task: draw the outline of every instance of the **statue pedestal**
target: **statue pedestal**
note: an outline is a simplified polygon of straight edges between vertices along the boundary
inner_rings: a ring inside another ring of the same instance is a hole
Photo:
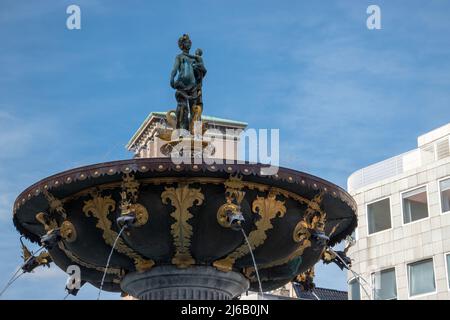
[[[169,141],[162,145],[160,149],[161,153],[168,157],[173,155],[178,156],[182,156],[195,157],[196,155],[202,157],[203,151],[207,148],[212,148],[208,153],[211,157],[215,152],[215,148],[208,142],[201,140],[197,140],[190,136],[185,137],[175,140]]]
[[[233,272],[222,272],[212,267],[202,266],[195,266],[184,269],[181,269],[174,266],[157,266],[148,271],[140,273],[136,272],[131,273],[125,276],[121,283],[122,290],[129,294],[142,300],[229,300],[238,296],[248,290],[249,286],[249,282],[244,276],[239,273]]]

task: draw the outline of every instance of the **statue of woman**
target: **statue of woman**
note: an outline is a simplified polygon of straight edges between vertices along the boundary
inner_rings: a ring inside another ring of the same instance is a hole
[[[188,130],[190,129],[190,123],[189,118],[193,119],[196,112],[197,114],[200,107],[200,113],[203,109],[202,96],[202,80],[207,71],[204,65],[202,57],[202,51],[198,48],[193,56],[189,53],[192,43],[188,35],[184,34],[178,41],[178,45],[182,52],[176,56],[174,66],[171,73],[170,86],[176,90],[175,97],[177,101],[176,115],[177,123],[176,128]]]

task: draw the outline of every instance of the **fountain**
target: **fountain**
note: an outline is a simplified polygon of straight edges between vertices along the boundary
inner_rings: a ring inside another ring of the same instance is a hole
[[[31,241],[45,245],[46,262],[52,261],[64,271],[72,264],[80,267],[82,283],[88,282],[102,290],[124,293],[140,299],[236,299],[247,290],[270,291],[296,279],[310,270],[322,258],[327,248],[345,239],[356,227],[356,204],[348,193],[332,183],[306,173],[280,167],[276,174],[268,175],[264,173],[264,165],[256,163],[177,163],[167,156],[145,157],[96,164],[69,170],[41,180],[21,193],[15,202],[13,220],[18,232]],[[203,103],[201,98],[202,80],[206,73],[200,49],[193,55],[189,55],[190,39],[186,34],[178,41],[183,53],[177,56],[170,84],[176,91],[177,109],[166,113],[166,126],[157,128],[162,143],[161,152],[168,156],[180,142],[199,137],[194,132],[194,120],[202,120]],[[209,143],[200,142],[200,151],[210,147]],[[200,127],[200,136],[204,132],[206,121]]]

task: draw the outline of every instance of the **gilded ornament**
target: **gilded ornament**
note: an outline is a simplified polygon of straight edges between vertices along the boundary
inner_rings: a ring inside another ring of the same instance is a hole
[[[60,229],[60,234],[62,238],[68,242],[74,242],[77,238],[77,234],[76,230],[74,226],[70,221],[66,220],[61,224]]]
[[[43,193],[49,204],[50,212],[56,212],[62,216],[65,220],[67,215],[65,210],[63,206],[63,202],[62,201],[58,199],[48,191],[45,189],[44,188]]]
[[[21,238],[20,243],[21,241],[22,251],[22,256],[21,256],[24,262],[24,266],[27,266],[27,272],[31,272],[33,270],[37,267],[41,266],[45,266],[50,267],[50,263],[53,261],[49,253],[46,251],[41,252],[39,255],[34,257],[34,260],[32,260],[33,255],[31,251],[24,245]]]
[[[189,210],[194,205],[200,206],[204,200],[204,196],[201,192],[201,189],[189,188],[189,185],[181,183],[178,188],[170,187],[166,187],[164,192],[162,192],[161,197],[163,204],[168,204],[170,200],[170,204],[176,209],[170,215],[176,220],[171,226],[171,232],[173,239],[176,252],[171,262],[181,268],[186,268],[195,263],[190,251],[191,238],[192,234],[192,227],[188,222],[189,219],[193,217]]]
[[[330,251],[326,249],[325,249],[322,254],[321,258],[324,262],[329,263],[333,261],[336,257],[336,255],[335,253]]]
[[[314,267],[312,267],[303,273],[298,275],[296,278],[297,283],[302,287],[302,291],[310,291],[314,289],[315,287],[314,280],[315,274]]]
[[[239,190],[243,189],[256,190],[262,192],[268,192],[270,190],[275,194],[283,196],[283,197],[292,199],[301,204],[310,205],[311,209],[315,206],[317,208],[316,204],[312,203],[318,200],[311,200],[292,192],[276,187],[271,187],[271,186],[259,183],[247,181],[242,181],[240,177],[232,176],[227,179],[212,177],[203,177],[183,178],[181,182],[188,184],[198,183],[203,185],[206,184],[213,184],[217,185],[224,184],[226,188],[228,187]],[[121,182],[115,182],[102,185],[97,188],[89,188],[81,191],[69,197],[63,199],[63,202],[76,199],[77,198],[91,194],[95,190],[103,191],[108,190],[112,190],[121,186]],[[180,182],[180,177],[159,177],[157,178],[148,178],[140,180],[141,185],[155,185],[172,184]]]
[[[123,215],[130,214],[134,214],[136,219],[134,226],[141,226],[147,223],[149,215],[147,209],[141,204],[137,203],[138,197],[138,192],[140,184],[139,182],[135,180],[134,175],[130,173],[125,173],[123,179],[121,186],[122,190],[120,194],[122,199],[120,206],[121,214]]]
[[[230,190],[240,190],[244,188],[244,184],[242,180],[242,177],[237,175],[232,175],[225,181],[224,182],[224,186],[225,186],[227,191]]]
[[[85,201],[85,204],[82,210],[87,217],[91,215],[97,219],[96,227],[103,231],[102,235],[105,241],[108,245],[113,246],[114,242],[118,235],[119,234],[112,229],[112,222],[109,220],[108,215],[115,210],[115,201],[109,196],[102,196],[97,193],[92,193],[92,200]],[[117,251],[133,259],[136,269],[141,269],[141,265],[150,266],[149,268],[154,265],[154,261],[145,259],[125,244],[122,238],[118,238],[115,248]]]
[[[233,203],[229,202],[228,202],[219,207],[219,208],[217,212],[217,220],[220,225],[225,228],[230,228],[231,226],[228,213],[237,213],[239,210],[239,206]]]
[[[58,226],[56,220],[55,220],[49,216],[49,214],[45,212],[39,212],[39,213],[35,215],[36,220],[41,223],[44,227],[44,228],[47,233],[57,228]]]
[[[307,208],[304,215],[300,221],[299,221],[294,229],[292,236],[294,242],[298,243],[298,247],[289,256],[271,262],[258,267],[264,269],[273,267],[283,265],[302,255],[307,248],[311,247],[311,235],[313,231],[323,231],[325,226],[326,214],[321,208],[323,198],[323,194],[319,193],[311,200],[307,200]],[[250,267],[249,274],[255,269]]]
[[[130,198],[132,202],[136,202],[138,197],[139,182],[135,180],[134,175],[130,173],[125,173],[123,176],[122,186],[122,190],[125,191]]]
[[[217,221],[222,227],[229,228],[231,227],[231,222],[229,218],[230,213],[233,214],[241,214],[241,203],[245,196],[245,192],[241,190],[243,186],[241,179],[232,175],[228,180],[224,182],[224,186],[226,187],[225,192],[226,203],[219,207],[217,214]]]
[[[136,221],[135,226],[141,226],[147,223],[149,216],[147,209],[142,205],[138,203],[134,204],[132,204],[130,209],[134,212],[136,217]]]
[[[248,240],[252,250],[254,250],[265,242],[267,238],[266,231],[273,228],[271,220],[277,216],[283,217],[286,212],[285,202],[283,201],[276,200],[276,195],[272,192],[270,192],[266,198],[258,196],[252,205],[252,211],[258,214],[260,218],[255,222],[256,230],[252,231],[248,236]],[[244,243],[225,258],[214,262],[213,265],[218,269],[225,272],[231,271],[236,260],[248,254],[249,250],[247,243]]]
[[[56,229],[59,229],[60,234],[62,238],[68,242],[72,242],[76,240],[77,234],[75,228],[71,222],[67,220],[63,221],[60,226],[59,226],[57,221],[48,214],[44,212],[39,212],[35,217],[37,221],[43,225],[46,232],[49,233]]]

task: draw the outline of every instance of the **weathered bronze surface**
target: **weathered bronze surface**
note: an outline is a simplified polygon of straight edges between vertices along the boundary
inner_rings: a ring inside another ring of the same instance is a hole
[[[202,55],[203,53],[201,49],[196,49],[194,56],[189,53],[192,43],[188,35],[185,34],[178,39],[178,45],[182,52],[176,56],[172,72],[170,78],[170,86],[176,90],[175,97],[177,102],[176,115],[176,129],[183,129],[188,130],[192,129],[193,121],[200,121],[201,115],[203,110],[202,91],[202,82],[207,71],[204,65]]]

